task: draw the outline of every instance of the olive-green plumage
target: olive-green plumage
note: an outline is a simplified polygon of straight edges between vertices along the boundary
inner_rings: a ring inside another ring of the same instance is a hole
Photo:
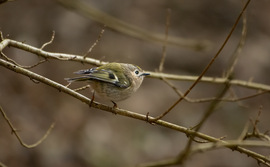
[[[135,65],[130,64],[118,63],[109,63],[99,67],[95,67],[90,69],[85,70],[81,70],[74,73],[82,75],[82,76],[74,78],[70,78],[66,79],[70,82],[77,81],[88,81],[94,91],[101,97],[113,101],[120,101],[125,99],[131,96],[131,94],[135,92],[140,86],[143,80],[144,76],[149,75],[149,73],[144,73],[142,69]]]

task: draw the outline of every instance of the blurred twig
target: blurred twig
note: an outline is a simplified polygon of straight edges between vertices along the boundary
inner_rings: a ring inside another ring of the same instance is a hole
[[[6,165],[1,162],[0,163],[0,167],[8,167]]]
[[[163,44],[164,42],[163,34],[154,33],[141,28],[131,24],[125,22],[109,15],[95,8],[88,3],[86,3],[80,0],[81,1],[67,0],[55,0],[63,6],[69,9],[71,9],[87,17],[111,28],[122,33],[133,37],[152,42],[159,43]],[[208,41],[204,40],[185,39],[177,37],[168,37],[168,44],[170,45],[174,45],[178,46],[195,50],[205,50],[210,48],[212,44]]]
[[[168,40],[168,35],[170,24],[171,11],[169,8],[167,11],[166,25],[165,30],[165,38],[164,43],[162,49],[162,55],[159,67],[159,72],[162,72],[164,67],[164,64],[166,56],[166,52]]]
[[[230,60],[227,71],[226,72],[225,77],[228,78],[231,74],[232,76],[235,67],[239,58],[241,52],[245,43],[247,32],[247,18],[246,11],[244,11],[243,14],[242,24],[243,24],[241,35],[241,37],[237,47],[236,48],[236,49],[230,59]]]
[[[0,111],[4,118],[7,122],[11,129],[12,133],[14,133],[16,137],[22,146],[23,146],[27,148],[33,148],[37,146],[43,142],[47,137],[50,133],[51,131],[54,127],[55,123],[54,124],[53,122],[47,131],[42,138],[37,141],[36,143],[29,145],[23,142],[23,141],[17,132],[17,131],[13,125],[4,111],[0,105]]]

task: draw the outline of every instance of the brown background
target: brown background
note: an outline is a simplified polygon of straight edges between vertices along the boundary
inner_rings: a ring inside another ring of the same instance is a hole
[[[56,122],[56,126],[46,140],[40,145],[33,149],[27,149],[21,146],[14,136],[10,134],[10,130],[4,119],[0,116],[0,161],[10,167],[22,167],[35,166],[39,167],[52,166],[58,167],[81,166],[134,166],[139,163],[164,159],[176,156],[185,146],[187,138],[184,134],[157,126],[153,126],[147,123],[93,109],[78,101],[43,84],[34,84],[29,78],[17,74],[0,66],[0,104],[7,113],[26,143],[33,143],[41,137],[52,122]],[[200,52],[174,46],[167,46],[167,57],[165,63],[165,72],[183,75],[198,75],[217,51],[228,33],[241,9],[242,3],[234,0],[220,1],[206,0],[202,1],[154,0],[124,0],[95,0],[87,2],[96,8],[128,23],[133,24],[152,32],[164,33],[167,7],[172,9],[170,35],[187,38],[209,40],[213,44],[211,50]],[[54,29],[56,33],[54,43],[44,49],[48,51],[75,54],[84,54],[97,38],[102,28],[101,24],[87,18],[65,8],[54,1],[18,0],[0,5],[0,29],[6,37],[38,47],[49,40]],[[248,9],[248,31],[246,43],[235,70],[235,79],[248,80],[252,78],[255,82],[269,84],[269,70],[270,32],[269,17],[270,2],[266,0],[252,1]],[[146,70],[155,71],[158,67],[162,52],[162,46],[137,39],[106,28],[104,35],[90,56],[97,59],[137,64]],[[217,138],[226,135],[228,139],[237,139],[248,119],[255,116],[262,104],[263,110],[259,127],[263,131],[269,130],[270,107],[269,95],[267,94],[246,101],[235,103],[222,102],[201,131]],[[178,97],[173,91],[161,81],[156,79],[146,78],[138,92],[128,100],[118,103],[119,107],[143,114],[149,113],[154,116],[166,110]],[[257,165],[256,161],[242,154],[226,149],[212,151],[197,154],[186,161],[186,166],[225,166],[236,167],[241,166],[252,167]],[[51,60],[31,70],[65,85],[64,78],[73,76],[72,72],[92,66],[80,63]],[[193,103],[181,102],[164,120],[187,127],[193,126],[198,122],[209,103]],[[236,47],[241,35],[241,23],[218,59],[210,69],[206,76],[221,76],[228,63],[229,59]],[[6,48],[3,53],[24,65],[31,65],[37,62],[40,58],[29,53],[11,48]],[[189,95],[193,98],[213,97],[223,86],[214,84],[200,83]],[[255,91],[234,86],[234,91],[241,97],[255,93]],[[185,91],[192,82],[174,82],[181,91]],[[261,149],[260,151],[269,155],[269,149]],[[73,84],[72,88],[80,87],[85,84]],[[85,91],[84,94],[91,98],[89,91]],[[111,105],[108,101],[97,100]]]

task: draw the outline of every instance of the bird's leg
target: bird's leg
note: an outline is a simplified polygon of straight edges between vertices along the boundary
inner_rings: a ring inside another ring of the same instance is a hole
[[[118,114],[113,110],[119,107],[117,105],[114,101],[111,101],[114,105],[113,104],[113,108],[112,112],[115,114]]]
[[[95,91],[93,91],[92,97],[90,102],[89,107],[91,107],[95,98]]]
[[[147,112],[146,117],[146,122],[151,123],[149,124],[154,125],[154,121],[153,123],[149,118],[149,112]]]
[[[114,105],[113,104],[113,108],[118,108],[117,104],[113,101],[111,101]]]

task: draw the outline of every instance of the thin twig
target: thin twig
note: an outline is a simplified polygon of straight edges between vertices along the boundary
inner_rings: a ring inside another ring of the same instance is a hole
[[[27,66],[21,65],[14,60],[8,57],[2,52],[0,52],[0,54],[3,58],[12,63],[26,69],[30,69],[35,67],[47,61],[47,59],[45,59],[41,60],[35,64],[30,66]]]
[[[246,135],[249,129],[249,124],[250,126],[249,122],[246,122],[246,123],[239,137],[238,136],[238,140],[244,140],[246,137]]]
[[[48,136],[53,128],[54,128],[55,123],[52,123],[47,131],[42,138],[37,141],[36,143],[28,145],[29,144],[24,143],[20,136],[17,132],[16,128],[13,125],[4,111],[0,105],[0,111],[2,114],[5,120],[6,120],[12,131],[12,133],[14,133],[16,137],[22,146],[28,148],[33,148],[37,146],[43,142]]]
[[[270,141],[270,136],[268,135],[266,134],[268,133],[261,133],[259,129],[258,128],[259,120],[262,110],[262,106],[260,106],[256,119],[253,122],[250,118],[251,125],[253,126],[253,129],[251,133],[246,133],[243,139],[245,140],[246,139],[254,137],[262,140]]]
[[[0,54],[1,54],[1,58],[2,57],[6,60],[16,65],[20,66],[22,65],[20,65],[15,61],[7,56],[2,52]]]
[[[33,68],[48,61],[47,59],[42,59],[44,60],[41,60],[35,64],[34,64],[30,66],[20,66],[27,69],[29,69]]]
[[[48,45],[52,43],[55,37],[55,31],[52,31],[52,35],[50,41],[47,42],[43,44],[41,48],[40,49],[42,50]]]
[[[99,34],[98,38],[92,45],[89,49],[84,55],[83,57],[86,58],[88,54],[90,54],[95,46],[96,46],[101,39],[103,35],[103,34],[105,31],[106,25],[104,25],[103,28]]]
[[[257,131],[257,125],[259,124],[260,120],[259,121],[260,117],[260,116],[262,112],[262,106],[260,106],[258,112],[258,113],[253,125],[253,132],[256,133]]]

